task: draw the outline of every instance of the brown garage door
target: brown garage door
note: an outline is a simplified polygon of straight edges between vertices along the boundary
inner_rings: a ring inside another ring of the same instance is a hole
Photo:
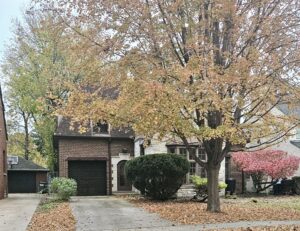
[[[82,196],[107,195],[106,185],[107,181],[106,180],[106,161],[68,161],[68,170],[69,178],[72,178],[76,180],[78,189],[77,191],[77,195]]]

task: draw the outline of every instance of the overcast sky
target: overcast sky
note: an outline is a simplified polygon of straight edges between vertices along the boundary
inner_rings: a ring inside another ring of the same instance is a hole
[[[17,19],[21,20],[23,12],[22,12],[25,8],[25,6],[29,4],[31,0],[0,0],[0,60],[2,60],[3,54],[5,49],[5,45],[10,42],[9,41],[12,35],[11,32],[12,24],[12,20],[17,18]],[[0,72],[0,82],[3,77]]]

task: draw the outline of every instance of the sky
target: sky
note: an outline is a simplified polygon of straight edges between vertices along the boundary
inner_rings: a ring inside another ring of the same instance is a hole
[[[2,60],[4,53],[6,44],[8,44],[9,40],[12,36],[12,20],[17,18],[17,19],[21,20],[22,18],[22,8],[24,12],[24,10],[26,5],[30,4],[30,0],[0,0],[0,60]],[[3,77],[0,72],[0,82],[2,82],[1,79]]]

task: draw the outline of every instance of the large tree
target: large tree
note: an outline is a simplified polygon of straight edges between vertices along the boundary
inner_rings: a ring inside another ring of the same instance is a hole
[[[10,129],[10,134],[16,142],[9,142],[9,150],[13,150],[18,147],[17,143],[22,144],[24,157],[27,159],[31,157],[33,153],[39,153],[47,160],[49,169],[54,170],[57,161],[53,145],[53,134],[56,126],[55,119],[54,110],[57,105],[57,99],[64,100],[67,96],[68,89],[67,82],[77,81],[78,75],[70,73],[68,65],[70,65],[68,57],[68,39],[64,34],[65,28],[54,15],[45,12],[33,13],[27,10],[23,18],[23,23],[15,22],[13,26],[13,37],[6,50],[4,59],[1,64],[3,74],[6,80],[6,91],[9,119],[14,126],[14,129]],[[71,62],[73,66],[75,62]],[[34,146],[31,145],[34,141]]]
[[[218,177],[221,163],[234,144],[244,145],[250,141],[260,141],[253,146],[266,145],[279,141],[298,123],[292,112],[289,116],[279,116],[270,112],[280,103],[288,103],[290,108],[298,97],[299,55],[300,2],[296,0],[173,0],[112,0],[48,1],[36,1],[35,8],[54,12],[70,30],[68,32],[76,42],[72,49],[75,58],[85,56],[86,68],[81,70],[87,82],[75,85],[67,106],[63,109],[64,115],[72,115],[74,120],[104,119],[115,125],[130,125],[138,133],[150,138],[155,135],[161,137],[173,135],[182,139],[188,149],[191,136],[203,144],[208,157],[206,163],[195,156],[196,162],[206,169],[208,177],[208,210],[214,212],[220,211],[220,204],[218,186]],[[118,88],[118,97],[107,97],[105,90],[112,87]]]

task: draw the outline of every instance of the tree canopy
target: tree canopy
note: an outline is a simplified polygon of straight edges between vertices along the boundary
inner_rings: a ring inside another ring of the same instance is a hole
[[[296,0],[275,1],[271,0],[205,0],[201,1],[133,0],[102,1],[88,0],[67,2],[63,0],[53,1],[35,1],[34,9],[53,12],[68,29],[68,34],[75,42],[68,45],[74,57],[78,57],[77,62],[84,79],[80,84],[74,84],[68,102],[61,111],[65,115],[72,115],[74,120],[85,121],[102,118],[116,126],[129,125],[138,133],[147,137],[173,135],[181,138],[189,149],[189,139],[193,137],[203,144],[208,157],[207,163],[196,157],[197,163],[206,168],[208,175],[208,211],[221,211],[218,196],[218,175],[221,162],[234,144],[244,145],[250,141],[264,140],[257,145],[269,145],[282,139],[298,124],[298,119],[293,115],[276,115],[270,112],[279,104],[286,103],[292,108],[299,96],[298,84],[299,70],[299,17],[300,3]],[[114,100],[108,97],[102,92],[113,87],[119,89],[119,95]]]
[[[55,116],[54,112],[57,105],[57,99],[66,100],[68,90],[67,83],[78,80],[78,75],[72,74],[68,66],[70,65],[67,53],[68,51],[66,44],[68,39],[64,35],[64,27],[57,25],[57,20],[53,14],[42,12],[32,14],[28,12],[24,16],[24,23],[15,22],[13,38],[6,51],[4,59],[1,63],[1,67],[6,81],[6,96],[8,108],[9,134],[12,140],[8,143],[10,154],[23,154],[26,159],[30,158],[35,159],[42,156],[50,169],[54,170],[57,160],[54,152],[53,141],[53,136],[55,129]]]

